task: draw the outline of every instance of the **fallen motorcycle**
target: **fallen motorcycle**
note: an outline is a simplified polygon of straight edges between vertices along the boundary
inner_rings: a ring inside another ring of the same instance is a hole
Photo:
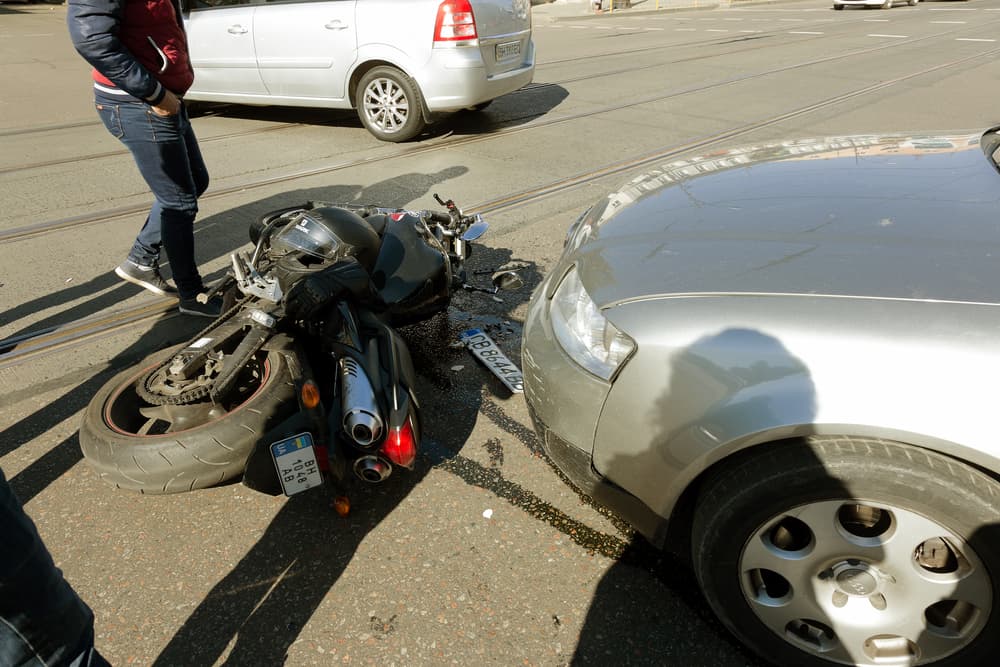
[[[435,197],[445,211],[421,211],[314,202],[267,213],[250,226],[253,251],[233,253],[229,274],[212,291],[225,296],[224,314],[191,340],[115,376],[89,401],[79,435],[83,456],[101,478],[121,488],[157,495],[209,487],[241,476],[245,485],[266,493],[291,495],[328,482],[335,489],[352,476],[373,484],[385,480],[396,468],[412,469],[421,444],[421,416],[415,392],[416,379],[408,348],[394,327],[424,320],[446,309],[456,289],[490,292],[522,286],[516,271],[496,271],[491,289],[468,283],[464,262],[489,225],[478,215],[465,215],[453,202]],[[489,356],[489,342],[477,337],[475,353],[482,359],[503,359],[502,352]]]

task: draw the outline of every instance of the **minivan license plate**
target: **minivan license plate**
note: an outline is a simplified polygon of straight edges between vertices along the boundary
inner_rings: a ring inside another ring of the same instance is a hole
[[[489,336],[479,329],[471,329],[462,332],[460,336],[462,341],[475,356],[514,393],[523,393],[523,377],[516,365],[508,359]]]
[[[496,60],[500,61],[518,56],[520,53],[520,41],[512,41],[514,42],[509,42],[497,44],[495,48]]]
[[[306,432],[273,443],[270,447],[282,488],[286,496],[290,496],[322,484],[322,475],[319,469],[316,457],[311,434]]]

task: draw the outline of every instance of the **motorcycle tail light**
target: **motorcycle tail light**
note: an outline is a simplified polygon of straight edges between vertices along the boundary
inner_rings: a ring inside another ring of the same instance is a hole
[[[417,446],[410,420],[408,418],[401,427],[390,429],[382,446],[382,454],[396,465],[407,468],[412,468],[416,455]]]

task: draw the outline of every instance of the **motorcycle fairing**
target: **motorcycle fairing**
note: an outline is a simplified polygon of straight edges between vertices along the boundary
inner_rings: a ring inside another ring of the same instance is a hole
[[[387,223],[385,229],[380,250],[371,274],[372,284],[393,324],[419,320],[446,307],[450,299],[451,267],[445,250],[420,217],[410,213],[406,213]]]

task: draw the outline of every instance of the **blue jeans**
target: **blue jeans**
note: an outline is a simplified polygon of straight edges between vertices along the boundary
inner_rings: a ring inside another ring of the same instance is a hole
[[[131,261],[144,266],[157,266],[161,245],[170,263],[175,284],[182,299],[192,298],[205,289],[195,261],[193,224],[198,211],[198,197],[208,188],[209,176],[188,116],[184,107],[176,116],[161,116],[154,113],[148,104],[128,98],[123,99],[96,91],[95,102],[98,113],[108,131],[128,148],[156,200],[128,256]]]
[[[0,470],[0,666],[46,666],[101,667],[109,665],[94,648],[93,615],[88,606],[78,597],[57,568],[31,520],[26,514]]]

